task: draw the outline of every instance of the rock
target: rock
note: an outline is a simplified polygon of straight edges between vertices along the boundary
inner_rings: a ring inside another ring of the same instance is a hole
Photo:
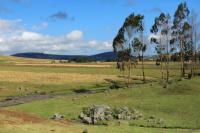
[[[80,114],[79,116],[83,123],[92,124],[99,124],[103,123],[101,124],[106,123],[103,121],[108,121],[113,119],[112,112],[110,111],[110,107],[106,105],[96,105],[91,107],[85,108],[83,108],[83,110]]]
[[[83,113],[82,111],[80,114],[80,116],[79,116],[83,123],[90,124],[92,124],[93,123],[92,118],[88,116],[88,115]]]
[[[60,120],[64,119],[64,116],[57,113],[55,113],[51,118],[51,119],[56,120]]]
[[[88,124],[94,124],[94,120],[93,122],[91,117],[89,117],[86,116],[82,118],[82,122]]]
[[[84,129],[82,133],[88,133],[88,130],[86,129]]]
[[[84,110],[80,113],[79,117],[82,121],[83,123],[92,124],[105,124],[106,126],[107,121],[109,121],[113,120],[113,118],[120,120],[136,120],[142,118],[142,113],[141,113],[137,110],[136,109],[132,110],[127,107],[126,107],[115,109],[112,112],[109,106],[105,105],[96,105],[91,107],[85,108],[82,109]]]
[[[86,115],[82,112],[81,112],[79,117],[82,118],[84,118]]]
[[[124,108],[115,109],[114,112],[114,117],[118,119],[129,120],[133,120],[138,119],[142,117],[142,115],[139,111],[134,109],[135,110],[131,110],[127,107],[122,107]]]
[[[109,121],[113,120],[113,116],[111,114],[109,115],[105,115],[105,120]]]
[[[93,115],[94,113],[93,119],[94,117],[94,122],[102,121],[105,120],[105,112],[110,109],[110,107],[103,105],[96,105],[98,106],[94,106],[94,110]]]
[[[147,118],[147,126],[150,127],[165,127],[164,120],[161,118],[157,118],[154,116],[150,116],[148,120]]]

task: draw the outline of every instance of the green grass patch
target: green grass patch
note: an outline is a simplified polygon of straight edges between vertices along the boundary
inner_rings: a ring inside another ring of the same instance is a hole
[[[166,127],[173,128],[186,128],[195,129],[200,128],[200,106],[198,106],[200,102],[200,95],[196,93],[188,93],[190,94],[184,92],[185,90],[184,86],[188,87],[187,83],[192,84],[198,84],[199,79],[194,79],[189,82],[183,81],[179,81],[182,85],[182,91],[178,96],[176,91],[172,92],[170,91],[171,87],[175,86],[180,84],[174,83],[168,89],[164,89],[157,83],[136,86],[130,89],[126,89],[112,90],[107,92],[95,94],[86,95],[74,95],[65,97],[61,97],[49,100],[44,100],[11,107],[13,109],[17,109],[41,115],[42,117],[49,118],[52,114],[56,113],[60,113],[65,115],[67,119],[78,119],[78,116],[82,108],[98,104],[106,104],[112,107],[120,107],[127,106],[131,108],[135,108],[139,110],[143,113],[146,118],[153,115],[164,120]],[[200,88],[193,88],[191,85],[190,91],[196,91]],[[143,126],[146,127],[145,123],[139,126]]]

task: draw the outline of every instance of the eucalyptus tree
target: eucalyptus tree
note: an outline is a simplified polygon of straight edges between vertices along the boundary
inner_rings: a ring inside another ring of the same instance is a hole
[[[138,55],[139,60],[143,63],[141,64],[142,68],[142,72],[143,78],[143,82],[145,82],[145,78],[144,65],[144,52],[146,51],[147,47],[148,46],[144,43],[144,39],[142,34],[141,38],[136,37],[135,39],[134,37],[133,46],[134,50]]]
[[[163,79],[163,51],[164,51],[161,38],[161,34],[159,32],[159,24],[160,26],[159,22],[159,18],[157,17],[156,17],[153,25],[151,29],[150,28],[150,32],[154,34],[156,36],[153,36],[149,39],[151,39],[151,43],[157,44],[156,45],[155,49],[157,53],[159,56],[159,61],[161,65],[162,81]]]
[[[130,55],[126,52],[128,51],[119,51],[117,55],[117,69],[119,69],[122,73],[123,78],[125,75],[126,65],[127,67],[126,61],[128,61],[128,58],[126,58]]]
[[[173,30],[172,34],[172,38],[171,43],[173,44],[177,44],[179,49],[180,56],[181,68],[181,76],[185,76],[185,55],[188,50],[190,44],[188,43],[192,40],[187,39],[189,38],[189,34],[188,34],[191,27],[188,21],[189,14],[190,12],[188,8],[186,2],[179,4],[177,10],[175,11],[173,23],[172,30]]]
[[[162,78],[163,81],[164,77],[164,72],[163,65],[163,61],[165,61],[166,72],[167,78],[166,76],[166,81],[168,84],[169,74],[169,52],[172,50],[170,46],[170,36],[171,32],[170,21],[170,16],[171,15],[162,13],[159,15],[160,16],[155,18],[155,21],[150,31],[156,36],[152,37],[151,38],[151,42],[155,44],[156,44],[156,46],[155,48],[160,59],[161,66]]]
[[[171,32],[171,28],[170,15],[168,14],[161,13],[160,16],[161,32],[162,37],[163,35],[164,40],[164,44],[165,52],[164,52],[166,59],[165,57],[166,69],[166,81],[168,84],[169,78],[169,64],[170,56],[170,52],[173,52],[174,51],[174,47],[172,46],[170,46]]]
[[[194,50],[192,52],[192,66],[193,66],[191,70],[193,72],[191,72],[194,77],[195,75],[196,72],[195,72],[197,68],[197,62],[198,46],[198,42],[200,41],[200,37],[198,36],[199,32],[200,28],[199,30],[200,23],[198,21],[198,15],[193,9],[190,14],[189,20],[191,27],[191,33],[192,49],[190,50]]]
[[[134,54],[135,54],[132,45],[133,47],[133,43],[134,37],[138,36],[140,32],[142,32],[144,30],[143,25],[143,20],[144,16],[140,15],[141,14],[136,15],[133,13],[126,18],[124,23],[122,27],[119,29],[118,33],[114,39],[113,42],[113,46],[114,52],[116,52],[118,54],[123,53],[123,58],[120,58],[124,61],[128,63],[127,67],[128,69],[128,88],[130,84],[131,72],[132,58]]]

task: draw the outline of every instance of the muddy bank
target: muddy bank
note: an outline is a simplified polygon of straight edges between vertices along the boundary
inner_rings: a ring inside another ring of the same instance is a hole
[[[22,104],[34,101],[48,99],[55,98],[61,96],[69,96],[74,95],[91,94],[98,93],[106,91],[107,89],[90,90],[82,89],[78,89],[74,90],[70,93],[54,94],[55,93],[46,94],[48,93],[34,94],[30,94],[23,96],[14,96],[5,98],[5,100],[1,101],[0,102],[0,109],[1,107],[5,107],[12,106]]]

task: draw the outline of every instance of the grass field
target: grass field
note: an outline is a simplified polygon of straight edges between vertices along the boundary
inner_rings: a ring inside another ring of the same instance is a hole
[[[93,63],[71,64],[57,64],[52,65],[50,60],[40,60],[20,58],[10,57],[0,57],[0,100],[4,100],[7,96],[19,96],[31,94],[37,91],[44,92],[47,94],[51,93],[60,94],[70,94],[68,95],[59,95],[56,97],[49,99],[38,100],[18,105],[7,107],[0,107],[0,133],[9,133],[13,131],[16,133],[46,133],[50,132],[63,133],[80,133],[87,128],[90,133],[173,133],[197,133],[200,128],[200,85],[200,78],[197,77],[190,80],[186,79],[179,80],[179,65],[172,63],[173,68],[170,75],[172,78],[170,85],[167,89],[162,87],[158,79],[161,75],[159,68],[154,62],[149,62],[145,64],[145,72],[148,77],[154,79],[154,82],[151,82],[144,84],[139,80],[133,80],[134,85],[130,88],[109,89],[112,84],[109,80],[114,81],[121,82],[125,79],[120,78],[121,73],[115,68],[115,63]],[[144,119],[132,121],[122,121],[122,124],[119,126],[117,121],[108,122],[108,126],[90,126],[82,124],[78,121],[78,116],[82,108],[97,104],[105,104],[110,106],[113,108],[126,106],[140,110],[144,115]],[[151,128],[147,127],[146,118],[153,115],[158,118],[162,118],[167,128]],[[59,113],[65,115],[66,121],[56,122],[48,119],[55,113]],[[83,89],[88,90],[101,90],[102,88],[106,90],[105,92],[91,94],[85,93],[80,94],[73,90]],[[134,76],[140,76],[141,74],[140,66],[137,66],[137,68],[133,68],[132,73]]]

